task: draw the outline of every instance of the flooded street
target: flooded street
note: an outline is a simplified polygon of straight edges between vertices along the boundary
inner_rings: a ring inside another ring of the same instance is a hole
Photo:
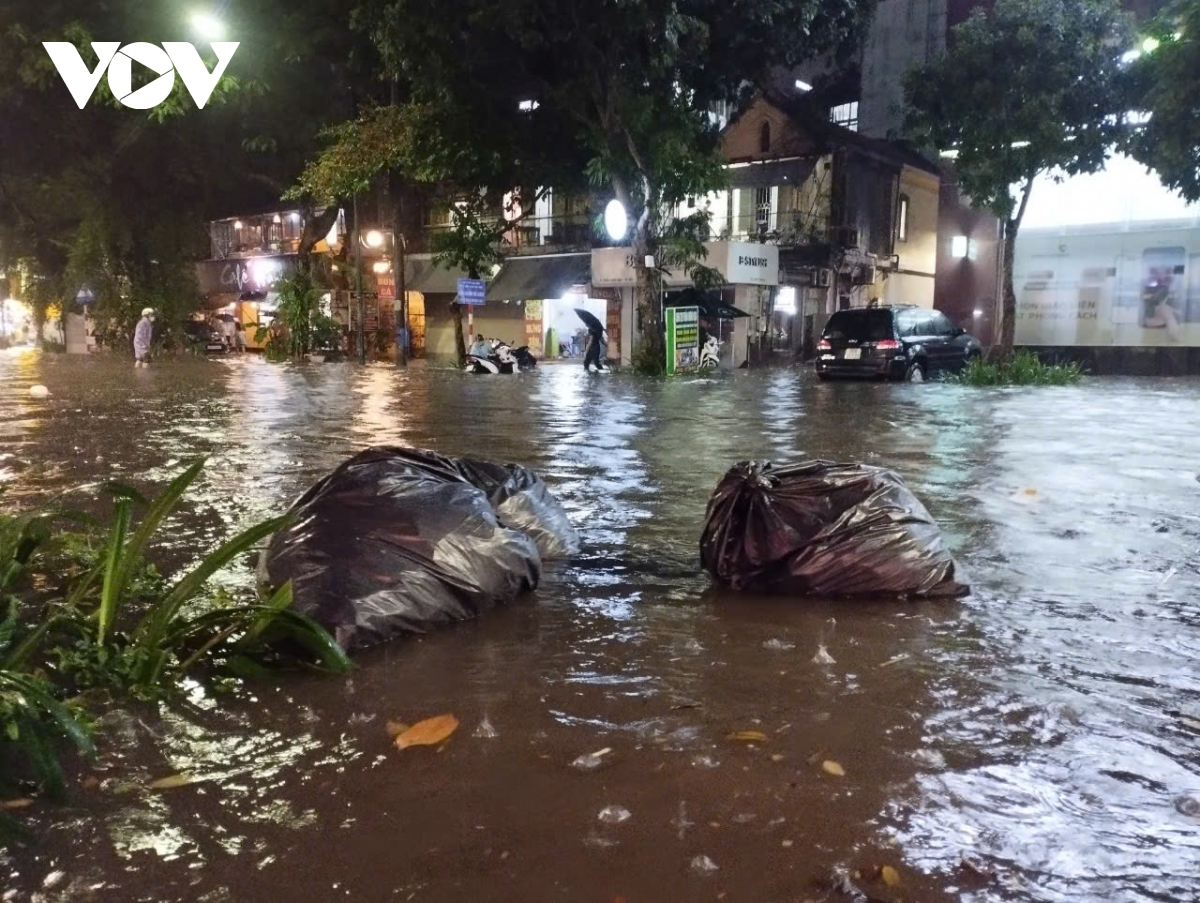
[[[149,488],[203,455],[210,461],[174,525],[166,560],[185,561],[232,531],[284,510],[315,480],[368,444],[404,444],[528,465],[546,478],[582,534],[582,555],[548,568],[536,594],[466,626],[368,651],[349,678],[296,674],[224,697],[194,696],[167,709],[127,708],[104,720],[93,786],[75,785],[68,807],[40,807],[30,818],[37,845],[0,855],[2,899],[161,901],[374,900],[764,901],[851,900],[828,886],[837,868],[862,871],[859,886],[881,900],[1200,901],[1200,780],[1200,381],[1110,380],[1061,389],[983,390],[934,385],[821,384],[793,369],[653,383],[561,365],[518,377],[473,377],[428,367],[268,364],[256,358],[168,363],[140,372],[124,361],[71,359],[8,351],[0,356],[0,468],[9,504],[28,505],[68,488],[114,477]],[[896,469],[939,521],[974,592],[961,602],[918,603],[756,599],[715,592],[697,562],[704,508],[718,479],[739,459],[863,461]],[[446,747],[393,750],[384,726],[450,712],[463,723]],[[152,792],[149,781],[182,772],[195,783]],[[571,767],[578,756],[611,748],[592,772]],[[899,887],[870,878],[879,865],[897,869]],[[726,739],[734,731],[763,731],[764,744]],[[221,579],[246,585],[253,575],[244,567]],[[49,400],[29,398],[32,383],[49,386]],[[822,645],[834,661],[813,661]]]

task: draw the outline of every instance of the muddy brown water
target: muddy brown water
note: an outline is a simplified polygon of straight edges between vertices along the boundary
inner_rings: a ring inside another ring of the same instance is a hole
[[[549,568],[536,595],[461,628],[370,651],[349,678],[295,675],[216,699],[197,686],[186,701],[157,710],[129,706],[104,718],[99,761],[78,768],[70,805],[26,810],[37,844],[0,855],[0,899],[151,901],[386,900],[755,901],[852,900],[827,885],[836,869],[861,870],[861,889],[882,900],[1169,901],[1200,900],[1200,788],[1200,481],[1200,381],[1109,380],[1061,390],[970,390],[951,386],[821,385],[795,370],[651,384],[562,365],[517,378],[472,377],[430,368],[271,365],[256,359],[168,363],[140,372],[123,362],[0,355],[0,470],[12,506],[112,476],[150,487],[200,455],[210,463],[160,555],[184,560],[229,531],[279,511],[347,455],[373,443],[403,443],[527,464],[545,475],[579,527],[585,548],[577,560]],[[940,521],[975,592],[957,604],[752,600],[713,592],[697,565],[697,540],[706,501],[719,476],[738,459],[805,457],[866,461],[897,469]],[[452,712],[463,724],[443,749],[391,750],[384,725]],[[571,768],[577,756],[611,748],[595,772]],[[151,792],[149,781],[182,772],[195,783]],[[899,888],[870,877],[883,864],[897,869]],[[766,743],[735,743],[728,733],[763,731]],[[617,825],[598,818],[609,805],[632,813]],[[241,567],[221,579],[244,586],[251,574]],[[49,386],[49,400],[29,398],[32,383]],[[813,662],[822,645],[834,662]]]

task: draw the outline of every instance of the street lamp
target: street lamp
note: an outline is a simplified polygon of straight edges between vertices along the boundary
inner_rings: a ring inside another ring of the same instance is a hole
[[[370,230],[366,236],[366,244],[373,249],[377,249],[382,247],[384,243],[384,236],[379,230]]]
[[[627,213],[623,205],[619,200],[612,199],[605,208],[604,218],[606,230],[611,239],[619,242],[625,238],[628,226],[628,220]]]
[[[225,29],[221,21],[211,14],[204,12],[195,12],[191,18],[191,23],[194,29],[202,36],[211,41],[218,41],[223,38]]]

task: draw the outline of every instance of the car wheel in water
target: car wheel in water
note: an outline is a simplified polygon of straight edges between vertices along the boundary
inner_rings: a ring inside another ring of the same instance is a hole
[[[912,383],[922,383],[926,381],[926,376],[924,368],[919,362],[913,362],[908,368],[905,374],[904,381]]]

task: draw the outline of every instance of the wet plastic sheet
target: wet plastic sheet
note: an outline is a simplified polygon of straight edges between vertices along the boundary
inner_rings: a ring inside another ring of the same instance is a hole
[[[955,564],[932,517],[894,472],[878,467],[817,461],[778,467],[766,462],[741,462],[725,475],[710,501],[700,545],[702,565],[720,583],[738,590],[777,594],[828,596],[889,595],[924,596],[956,596],[968,593],[968,587],[955,581]]]
[[[494,605],[505,604],[538,585],[543,558],[565,557],[577,551],[579,541],[564,512],[540,478],[524,468],[457,459],[422,450],[382,447],[367,450],[346,462],[303,495],[290,510],[296,521],[273,537],[260,562],[260,578],[272,587],[292,580],[295,608],[326,626],[345,649],[362,648],[402,634],[421,633],[475,616]]]

